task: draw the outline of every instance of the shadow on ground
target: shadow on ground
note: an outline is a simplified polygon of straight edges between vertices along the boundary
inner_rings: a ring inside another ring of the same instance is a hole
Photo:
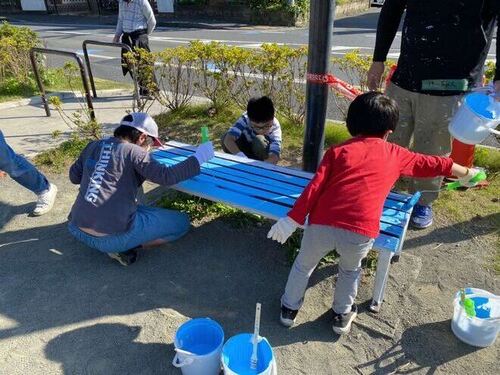
[[[456,359],[472,353],[480,349],[465,344],[458,340],[453,334],[450,329],[450,320],[443,321],[425,324],[418,326],[411,327],[405,330],[400,340],[377,359],[357,366],[358,369],[372,366],[375,374],[411,373],[424,371],[428,374],[434,374],[438,367]]]
[[[87,374],[105,374],[109,375],[128,374],[144,374],[145,364],[147,362],[147,373],[154,374],[164,374],[173,369],[167,353],[173,353],[173,345],[154,343],[142,343],[136,341],[140,333],[141,328],[137,326],[129,326],[122,324],[96,324],[63,333],[48,343],[44,352],[49,360],[61,363],[65,375],[74,374],[75,367],[82,369]]]
[[[472,219],[469,221],[461,222],[446,226],[433,229],[429,232],[424,232],[424,235],[405,240],[405,249],[410,249],[419,246],[423,246],[437,243],[455,243],[468,240],[474,237],[478,237],[498,232],[498,223],[500,223],[500,213],[496,213]]]
[[[310,341],[323,342],[336,341],[330,327],[330,317],[327,312],[316,319],[299,325],[288,331],[278,324],[279,300],[290,268],[284,249],[265,238],[268,226],[247,228],[245,232],[232,230],[231,226],[221,220],[214,220],[192,230],[187,236],[174,243],[142,253],[138,262],[130,267],[121,267],[105,255],[97,252],[75,241],[67,231],[65,222],[26,229],[10,230],[3,233],[0,247],[2,284],[0,292],[0,314],[16,323],[0,330],[0,340],[32,334],[42,331],[86,322],[111,316],[124,316],[166,309],[177,311],[183,319],[207,316],[221,322],[227,339],[236,333],[252,331],[255,302],[263,303],[261,331],[275,347]],[[106,374],[141,373],[125,369],[134,369],[145,361],[153,364],[153,373],[159,373],[169,366],[173,356],[173,350],[169,345],[134,342],[138,328],[124,324],[100,323],[64,332],[47,343],[45,355],[53,361],[62,363],[66,373],[73,373],[76,365],[73,361],[78,354],[86,363],[78,363],[79,368],[87,367],[88,373],[101,373],[106,368]],[[2,206],[1,228],[11,221],[12,217],[29,211],[31,203],[18,206]],[[336,270],[332,265],[314,274],[310,285],[316,284]]]

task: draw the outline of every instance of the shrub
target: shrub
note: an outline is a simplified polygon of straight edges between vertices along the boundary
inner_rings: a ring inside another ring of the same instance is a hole
[[[194,41],[190,43],[190,49],[198,58],[195,62],[195,66],[198,72],[199,79],[195,82],[195,87],[199,88],[203,94],[211,101],[214,108],[218,110],[227,105],[232,100],[232,86],[235,79],[235,75],[230,69],[232,58],[233,47],[228,46],[218,42],[211,42],[206,44],[200,41]]]
[[[55,108],[67,126],[73,130],[73,138],[78,141],[85,141],[100,139],[102,136],[102,126],[91,116],[91,112],[86,103],[82,99],[77,100],[80,107],[79,109],[69,114],[64,110],[62,100],[57,96],[52,96],[49,100],[50,104]],[[59,70],[59,74],[63,75],[69,87],[76,97],[78,97],[75,92],[80,91],[80,98],[85,97],[79,84],[79,68],[73,62],[68,62]]]
[[[367,82],[367,74],[372,62],[371,56],[367,55],[362,55],[357,48],[346,53],[341,57],[334,57],[332,61],[335,67],[346,77],[345,80],[350,84],[357,87],[363,92],[368,91]],[[336,106],[345,119],[350,101],[334,91],[334,102]],[[381,81],[380,91],[383,91],[383,86],[391,67],[396,64],[394,60],[387,60],[385,64],[386,68]]]
[[[157,59],[160,63],[156,70],[158,78],[158,86],[160,90],[158,94],[158,100],[162,105],[171,110],[179,109],[188,105],[194,93],[194,81],[196,74],[194,67],[197,57],[190,48],[183,46],[170,49],[166,49],[157,55]]]
[[[29,53],[32,47],[41,46],[41,42],[36,33],[27,27],[21,27],[13,26],[4,21],[0,27],[0,83],[2,83],[7,79],[13,78],[25,84],[29,82],[32,84],[32,71]]]

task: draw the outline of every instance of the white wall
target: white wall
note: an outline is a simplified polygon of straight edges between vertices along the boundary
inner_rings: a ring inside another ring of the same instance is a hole
[[[173,13],[174,11],[174,0],[157,0],[157,4],[158,12],[161,13]]]
[[[29,11],[46,11],[44,0],[21,0],[21,4],[22,10]]]

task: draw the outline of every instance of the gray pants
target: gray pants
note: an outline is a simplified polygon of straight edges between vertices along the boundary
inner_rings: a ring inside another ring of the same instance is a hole
[[[411,147],[413,151],[428,155],[449,156],[451,149],[451,137],[448,130],[449,123],[460,102],[461,95],[437,96],[418,93],[405,90],[392,83],[387,87],[386,94],[398,103],[400,114],[399,122],[394,133],[389,136],[388,140],[406,148]],[[443,178],[438,176],[437,178],[427,178],[411,179],[409,188],[410,192],[423,191],[419,204],[428,205],[437,199]]]
[[[338,268],[338,275],[332,308],[336,313],[343,314],[350,311],[355,299],[361,274],[361,261],[373,247],[374,239],[346,230],[328,226],[312,224],[306,227],[302,239],[300,251],[292,267],[281,302],[286,307],[293,310],[298,310],[302,305],[309,278],[319,262],[326,254],[335,249],[340,256]]]

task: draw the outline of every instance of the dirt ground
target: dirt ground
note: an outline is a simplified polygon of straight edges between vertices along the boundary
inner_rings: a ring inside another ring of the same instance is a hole
[[[491,348],[480,349],[469,346],[456,339],[450,329],[453,295],[462,286],[474,286],[500,294],[498,279],[488,267],[495,250],[496,235],[492,227],[470,223],[463,232],[463,225],[449,222],[441,215],[431,229],[409,232],[401,261],[392,267],[385,300],[380,314],[374,315],[365,310],[370,300],[373,277],[365,277],[358,298],[361,312],[349,335],[340,338],[331,331],[328,314],[337,270],[334,264],[322,265],[313,275],[303,308],[298,315],[298,323],[293,329],[285,329],[278,323],[279,301],[290,267],[283,247],[266,239],[267,225],[237,230],[221,220],[197,223],[188,235],[175,243],[143,253],[139,262],[128,268],[122,268],[106,257],[73,240],[66,230],[66,218],[76,194],[76,187],[71,185],[65,175],[50,175],[60,190],[57,205],[47,216],[37,218],[27,215],[33,206],[33,196],[8,178],[0,179],[0,351],[0,374],[181,374],[171,364],[174,355],[173,336],[179,325],[190,318],[207,316],[216,320],[224,327],[226,339],[239,332],[251,332],[255,302],[263,303],[261,334],[267,337],[275,351],[280,374],[393,374],[402,373],[429,374],[496,374],[499,367],[499,341]],[[149,198],[159,196],[159,189],[148,192]]]

